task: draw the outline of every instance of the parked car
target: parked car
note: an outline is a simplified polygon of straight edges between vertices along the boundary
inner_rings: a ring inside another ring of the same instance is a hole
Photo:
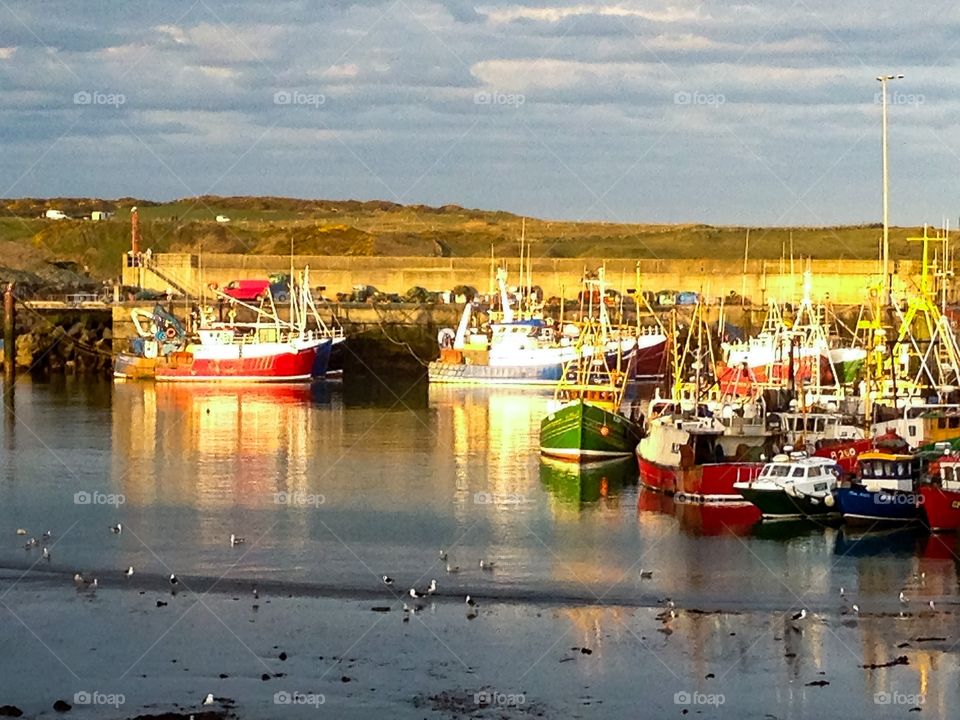
[[[270,280],[236,280],[229,283],[223,290],[223,293],[234,299],[242,301],[257,301],[265,297],[267,291],[270,287]]]

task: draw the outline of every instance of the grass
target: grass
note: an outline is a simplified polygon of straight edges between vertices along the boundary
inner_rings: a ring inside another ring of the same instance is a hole
[[[490,256],[517,256],[522,219],[509,213],[451,207],[404,206],[382,201],[334,201],[273,198],[204,196],[162,203],[133,199],[105,200],[72,198],[0,200],[0,241],[10,241],[35,249],[38,258],[72,260],[88,267],[96,277],[116,276],[120,255],[130,248],[129,209],[135,205],[139,208],[142,247],[161,252],[287,254],[292,245],[296,254],[386,256]],[[735,260],[743,257],[747,227],[571,222],[529,218],[524,229],[534,256],[565,258],[695,259],[704,257]],[[822,259],[876,259],[881,230],[879,224],[841,227],[750,228],[750,258],[777,259],[790,252],[791,243],[796,257],[807,256]],[[915,259],[919,252],[904,239],[922,233],[921,228],[892,228],[891,233],[891,259]],[[78,220],[54,221],[37,219],[47,208],[56,208],[76,217],[99,208],[116,212],[111,220],[96,222]],[[221,213],[232,220],[224,225],[214,220]]]

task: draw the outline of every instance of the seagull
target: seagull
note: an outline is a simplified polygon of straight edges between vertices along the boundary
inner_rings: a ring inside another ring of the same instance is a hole
[[[125,572],[125,576],[128,577],[132,576],[134,573],[134,568],[133,566],[129,566]]]
[[[430,585],[427,590],[426,594],[430,595],[435,593],[437,589],[437,583],[435,579],[432,579]]]
[[[38,544],[38,541],[34,538],[30,538],[30,540],[24,546],[26,550],[30,550],[30,549]]]
[[[390,586],[394,585],[394,579],[384,574],[381,578],[382,581],[385,585]]]
[[[48,549],[49,548],[44,547],[43,550],[42,556],[44,560],[50,561],[51,559],[51,555]]]
[[[421,598],[425,596],[423,593],[419,593],[415,588],[410,588],[409,591],[409,596],[412,598]]]
[[[800,621],[806,619],[807,613],[805,608],[800,611],[792,616],[792,621]]]
[[[902,590],[899,594],[899,600],[902,604],[906,604],[909,600]]]
[[[80,587],[91,587],[95,588],[99,585],[96,578],[89,580],[85,578],[79,573],[75,573],[74,578],[74,583]]]
[[[841,597],[844,597],[845,595],[845,591],[843,587],[840,587],[839,593]]]
[[[853,604],[852,607],[853,611],[855,614],[859,614],[860,613],[860,609],[858,605],[857,604]]]
[[[169,577],[169,583],[173,586],[178,585],[179,581],[175,574],[171,574]]]
[[[494,567],[494,562],[485,562],[482,558],[479,562],[479,566],[481,570],[486,571],[493,571]]]
[[[460,572],[460,567],[459,565],[455,566],[451,566],[448,562],[446,568],[447,573],[451,574],[455,574]]]
[[[931,610],[935,610],[935,604],[933,600],[930,600],[928,604]]]
[[[255,586],[253,586],[252,590],[252,594],[255,600],[259,598],[258,588]]]
[[[212,693],[208,693],[202,702],[202,706],[211,705],[214,703],[214,697]]]
[[[641,568],[640,573],[641,580],[642,579],[648,579],[652,578],[653,572],[654,571],[648,571]]]
[[[16,531],[16,535],[19,536],[23,536],[27,535],[27,530],[23,528],[18,528]]]
[[[42,540],[49,540],[52,536],[51,530],[47,530],[42,533]]]
[[[478,603],[469,595],[467,595],[465,601],[466,604],[471,607],[478,607]]]
[[[445,561],[448,559],[448,555],[446,551],[442,548],[439,553],[440,559],[441,561]]]
[[[122,532],[122,524],[118,522],[116,525],[110,527],[111,532],[115,534],[121,534]]]
[[[236,536],[236,535],[231,533],[230,538],[230,543],[231,547],[241,544],[245,544],[245,538]]]

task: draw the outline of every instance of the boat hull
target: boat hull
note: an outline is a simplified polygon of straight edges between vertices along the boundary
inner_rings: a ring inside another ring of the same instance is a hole
[[[161,382],[277,382],[310,381],[314,376],[314,365],[317,359],[318,345],[293,351],[272,353],[254,357],[224,358],[205,358],[189,352],[172,353],[156,366],[155,380]]]
[[[919,493],[922,500],[921,504],[926,515],[927,522],[931,530],[935,532],[954,532],[960,529],[960,491],[946,490],[936,485],[924,485],[919,488]]]
[[[853,487],[839,488],[835,491],[837,502],[843,517],[844,523],[850,525],[870,525],[909,524],[919,520],[919,506],[923,502],[917,494],[911,492],[871,491],[861,487]]]
[[[745,486],[737,488],[744,498],[759,509],[763,518],[768,520],[805,518],[809,517],[822,519],[831,516],[839,516],[839,510],[832,496],[829,495],[825,498],[816,498],[808,496],[790,495],[783,489],[764,489]]]
[[[578,400],[561,407],[541,420],[540,437],[540,450],[545,456],[581,462],[631,456],[641,436],[640,427],[619,414],[594,405]]]
[[[746,483],[756,478],[764,467],[764,462],[724,462],[704,464],[685,468],[663,465],[647,459],[638,454],[640,481],[645,487],[683,499],[689,499],[708,502],[744,502],[744,496],[734,488],[734,484],[740,482]]]

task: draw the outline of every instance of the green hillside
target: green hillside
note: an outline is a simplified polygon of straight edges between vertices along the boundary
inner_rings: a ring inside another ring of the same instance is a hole
[[[14,263],[0,257],[0,268],[59,259],[75,261],[97,278],[117,275],[122,253],[129,249],[131,206],[139,207],[142,247],[158,252],[286,254],[293,250],[296,254],[386,256],[490,256],[516,256],[522,218],[508,213],[451,207],[404,206],[384,201],[336,201],[262,197],[203,197],[160,203],[130,198],[111,200],[72,198],[0,200],[0,242],[16,243],[29,253]],[[531,218],[526,221],[526,238],[532,242],[533,256],[608,258],[697,258],[742,259],[747,228],[729,226],[626,224],[556,221]],[[879,225],[822,228],[750,228],[750,258],[776,259],[789,252],[791,240],[795,255],[827,259],[873,259],[878,255]],[[922,231],[917,228],[891,230],[891,258],[915,258],[916,252],[904,239]],[[97,222],[78,219],[96,209],[115,213],[111,219]],[[59,209],[77,220],[40,220],[46,209]],[[228,215],[230,223],[216,223],[216,215]]]

